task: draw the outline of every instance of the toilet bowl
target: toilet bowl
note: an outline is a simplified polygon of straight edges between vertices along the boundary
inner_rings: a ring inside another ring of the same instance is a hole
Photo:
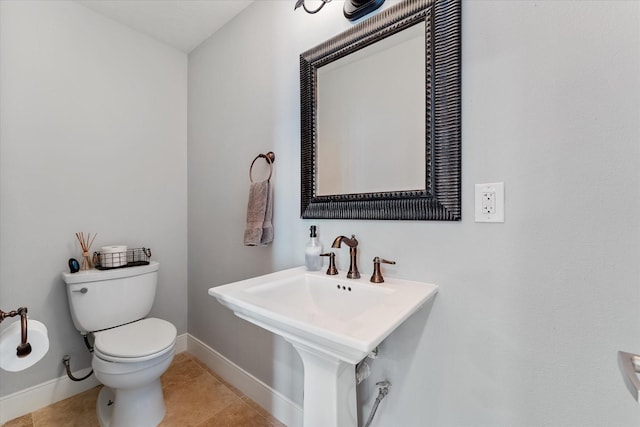
[[[67,295],[74,327],[84,336],[94,335],[92,366],[96,377],[104,386],[100,393],[96,404],[99,422],[102,427],[154,427],[160,423],[166,413],[160,378],[170,365],[174,355],[177,331],[174,325],[167,321],[155,318],[146,318],[150,311],[156,294],[159,265],[157,261],[150,261],[147,265],[101,270],[94,269],[61,274],[67,286]]]
[[[175,326],[164,320],[153,318],[147,318],[115,328],[95,333],[94,352],[92,364],[96,377],[105,387],[101,390],[97,403],[97,413],[101,427],[152,427],[158,425],[165,415],[166,409],[164,403],[160,376],[169,368],[175,352],[176,330]]]

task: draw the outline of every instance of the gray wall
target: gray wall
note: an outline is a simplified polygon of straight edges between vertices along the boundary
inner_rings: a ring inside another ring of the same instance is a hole
[[[187,143],[187,58],[185,54],[126,28],[74,2],[64,1],[1,1],[0,6],[0,308],[6,311],[27,305],[31,317],[44,322],[48,328],[51,348],[43,360],[23,372],[11,373],[0,370],[0,395],[5,395],[64,375],[62,361],[63,354],[71,354],[74,371],[88,367],[90,358],[81,337],[72,324],[61,274],[67,267],[68,258],[82,255],[73,233],[80,231],[98,233],[92,249],[111,244],[126,244],[130,247],[148,246],[161,264],[158,291],[152,315],[170,320],[182,334],[187,331]],[[4,329],[14,320],[6,320],[0,327]]]
[[[52,346],[44,361],[19,374],[0,371],[0,396],[62,376],[61,356],[70,353],[79,369],[88,366],[86,351],[70,320],[60,274],[70,256],[79,256],[73,232],[99,232],[95,246],[114,243],[149,245],[161,264],[160,287],[153,315],[171,320],[182,334],[187,330],[187,235],[189,244],[188,331],[294,401],[302,403],[302,364],[289,344],[233,316],[205,293],[209,287],[303,263],[303,250],[311,223],[317,224],[325,248],[337,234],[355,233],[361,242],[360,269],[369,274],[373,255],[397,260],[397,266],[385,269],[390,275],[436,283],[442,288],[434,303],[412,317],[381,346],[382,357],[372,363],[372,376],[361,387],[365,415],[372,404],[375,381],[386,378],[394,384],[376,418],[375,426],[639,425],[640,412],[622,385],[614,357],[618,348],[640,353],[640,168],[640,2],[467,1],[463,5],[463,219],[460,223],[299,220],[299,53],[352,26],[343,17],[337,0],[315,16],[293,11],[287,1],[257,1],[189,56],[188,75],[185,55],[122,27],[72,2],[2,2],[0,8],[0,307],[6,311],[26,304],[32,317],[48,324]],[[276,151],[275,241],[271,247],[242,246],[249,165],[258,152]],[[504,181],[506,186],[506,223],[480,224],[473,222],[473,183]],[[118,171],[115,187],[93,178],[107,176]],[[341,250],[338,262],[343,271],[348,264],[347,250]]]
[[[638,426],[640,412],[624,388],[615,360],[618,349],[640,352],[640,113],[640,2],[465,1],[463,5],[463,220],[458,223],[418,222],[317,221],[299,220],[299,115],[298,54],[349,27],[336,1],[315,16],[292,10],[291,2],[258,0],[189,56],[188,163],[189,185],[189,332],[298,403],[302,401],[302,363],[285,342],[239,319],[207,295],[208,287],[301,264],[309,225],[317,223],[325,248],[337,234],[355,233],[361,243],[360,263],[365,274],[371,271],[370,259],[377,255],[399,262],[388,274],[439,284],[440,292],[433,304],[412,317],[381,346],[382,357],[372,363],[372,376],[361,388],[365,415],[372,404],[375,381],[385,378],[394,383],[376,418],[375,426],[570,426]],[[249,165],[257,153],[275,150],[275,239],[272,246],[247,248],[242,245]],[[473,221],[473,184],[504,180],[506,189],[506,223],[482,224]],[[339,251],[340,268],[348,266],[347,250]]]

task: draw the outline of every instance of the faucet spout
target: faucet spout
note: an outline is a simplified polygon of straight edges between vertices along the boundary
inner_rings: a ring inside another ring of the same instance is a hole
[[[343,241],[350,249],[350,265],[349,270],[347,274],[347,278],[355,279],[360,278],[360,274],[357,267],[357,251],[358,241],[353,234],[350,238],[341,235],[342,236],[337,236],[332,245],[332,248],[340,248]]]
[[[341,236],[336,237],[332,245],[332,248],[339,248],[341,247],[341,243],[343,242],[348,246],[352,248],[354,248],[358,246],[358,242],[354,235],[350,238],[341,235]]]

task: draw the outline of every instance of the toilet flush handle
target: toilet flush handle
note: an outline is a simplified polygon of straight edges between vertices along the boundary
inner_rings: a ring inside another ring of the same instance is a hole
[[[73,290],[72,292],[76,293],[80,292],[78,293],[86,294],[88,291],[89,290],[85,287],[84,287],[79,290]]]

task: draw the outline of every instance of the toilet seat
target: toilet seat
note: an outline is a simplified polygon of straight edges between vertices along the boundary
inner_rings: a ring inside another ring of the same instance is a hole
[[[131,363],[149,360],[173,350],[175,343],[177,331],[173,324],[164,320],[155,318],[147,318],[138,321],[110,329],[94,333],[94,354],[101,359],[108,361],[124,363]]]

